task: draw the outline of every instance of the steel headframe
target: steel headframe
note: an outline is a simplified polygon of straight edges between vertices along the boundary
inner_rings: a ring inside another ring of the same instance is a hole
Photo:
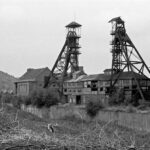
[[[63,85],[63,83],[66,78],[72,77],[72,75],[74,72],[79,70],[79,62],[78,57],[80,53],[79,51],[80,47],[79,42],[80,37],[80,33],[79,33],[81,25],[75,22],[72,22],[66,26],[67,30],[67,34],[65,42],[63,47],[57,58],[55,63],[53,67],[49,76],[48,76],[46,81],[44,87],[49,87],[52,82],[52,80],[55,80],[62,91]]]
[[[146,71],[148,75],[149,73],[150,75],[150,71],[148,67],[138,51],[133,43],[129,37],[126,32],[125,25],[124,21],[119,17],[117,17],[110,20],[109,23],[112,23],[112,30],[110,34],[112,35],[112,40],[110,44],[112,45],[112,51],[111,49],[112,55],[112,64],[111,73],[110,92],[113,89],[121,74],[125,71],[132,72],[135,83],[136,83],[138,92],[139,92],[142,99],[145,100],[143,93],[138,80],[135,74],[137,73],[147,78],[148,78],[144,72]]]

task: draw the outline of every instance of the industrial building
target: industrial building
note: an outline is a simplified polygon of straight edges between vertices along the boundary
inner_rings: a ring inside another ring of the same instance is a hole
[[[50,72],[49,68],[39,69],[30,69],[15,83],[16,87],[16,94],[25,96],[30,94],[33,90],[39,87],[50,88],[56,88],[61,95],[65,96],[66,102],[78,104],[84,104],[90,100],[99,100],[104,103],[108,103],[109,96],[116,90],[123,90],[125,98],[132,99],[134,96],[139,95],[139,98],[144,101],[150,98],[146,95],[150,95],[150,78],[147,76],[150,75],[150,71],[142,57],[129,37],[126,32],[124,21],[120,17],[116,17],[109,21],[112,25],[112,29],[111,33],[112,39],[111,43],[110,43],[112,47],[111,51],[112,55],[112,63],[110,69],[105,69],[103,73],[99,74],[87,75],[84,71],[83,67],[79,66],[79,54],[82,54],[79,50],[81,47],[79,43],[79,39],[81,38],[81,33],[80,31],[81,25],[75,22],[72,22],[66,26],[68,32],[67,33],[65,42]],[[39,75],[34,75],[37,73]]]
[[[102,103],[107,104],[110,91],[111,73],[111,69],[108,69],[104,70],[104,73],[100,74],[86,75],[74,76],[74,78],[65,81],[64,84],[64,95],[66,96],[67,100],[69,103],[80,104],[84,104],[88,102],[90,100],[100,100]],[[134,80],[134,76],[133,76],[132,72],[123,72],[119,78],[119,79],[115,85],[115,86],[119,91],[119,89],[123,89],[124,91],[125,97],[131,99],[137,90],[137,86]],[[136,73],[135,75],[138,80],[140,81],[140,85],[143,90],[150,90],[150,80],[146,78],[146,77]],[[114,82],[117,76],[116,77],[115,76],[113,80]]]
[[[108,103],[108,97],[116,90],[123,90],[125,97],[130,99],[137,95],[144,101],[150,97],[146,97],[150,92],[150,80],[148,75],[150,75],[150,71],[142,57],[129,37],[126,32],[124,21],[119,17],[115,17],[108,22],[112,24],[112,29],[110,33],[112,37],[112,41],[110,43],[112,47],[111,51],[112,55],[112,63],[110,69],[104,70],[104,73],[99,74],[87,75],[84,73],[83,68],[79,66],[78,58],[80,53],[79,49],[82,47],[79,44],[79,40],[81,36],[79,32],[81,25],[75,22],[73,22],[66,26],[68,31],[65,43],[58,57],[55,62],[51,72],[47,78],[45,83],[45,87],[54,87],[52,86],[58,87],[59,92],[66,96],[66,101],[71,103],[82,104],[86,103],[87,101],[96,99],[100,100],[104,103]]]
[[[37,68],[39,69],[28,68],[26,72],[15,82],[15,92],[17,96],[28,96],[35,90],[39,88],[43,88],[45,80],[45,76],[49,75],[50,73],[50,71],[48,67],[44,68]]]

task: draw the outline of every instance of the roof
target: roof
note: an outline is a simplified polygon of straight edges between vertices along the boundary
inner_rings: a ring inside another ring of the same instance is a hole
[[[101,80],[109,80],[110,76],[109,75],[101,74],[93,74],[91,75],[86,75],[83,79],[82,77],[82,81],[88,81]]]
[[[125,72],[121,73],[120,77],[118,78],[123,79],[133,79],[134,77],[134,75],[135,75],[137,79],[149,79],[149,78],[143,75],[137,74],[139,73],[134,72],[134,74],[133,76],[133,72],[129,71],[131,72]],[[119,75],[117,74],[113,77],[115,78]]]
[[[76,79],[65,80],[67,81],[65,82],[72,82],[87,81],[107,81],[111,79],[111,75],[101,74],[93,74],[91,75],[82,75],[80,76]],[[126,80],[133,79],[134,77],[132,73],[133,72],[123,72],[122,74],[121,72],[119,79],[122,80]],[[134,73],[137,79],[150,79],[145,76],[141,75],[137,73]],[[118,75],[117,73],[113,78],[116,79]]]
[[[118,23],[124,23],[124,21],[120,18],[122,17],[116,17],[114,18],[109,21],[109,23],[112,22],[116,21]]]
[[[35,69],[31,68],[27,69],[27,71],[24,75],[20,77],[18,82],[20,82],[20,80],[23,81],[33,81],[42,73],[46,70],[49,70],[50,71],[48,67],[44,68]]]
[[[74,22],[69,23],[71,24],[66,25],[67,28],[75,28],[83,26],[78,23],[73,21]]]
[[[82,80],[82,78],[83,78],[88,75],[82,75],[78,77],[78,78],[66,80],[65,82],[78,82]]]

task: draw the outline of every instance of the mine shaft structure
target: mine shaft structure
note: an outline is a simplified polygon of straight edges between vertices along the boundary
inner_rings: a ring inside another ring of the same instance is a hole
[[[46,79],[44,87],[49,87],[53,82],[57,83],[58,86],[61,93],[62,93],[63,87],[63,83],[65,79],[70,78],[71,78],[74,72],[79,70],[79,56],[80,52],[79,51],[80,47],[79,42],[81,31],[80,32],[81,25],[75,22],[72,22],[66,26],[67,32],[66,39],[61,51],[60,52],[52,69],[50,74]]]
[[[111,51],[112,53],[112,62],[111,73],[110,90],[110,94],[113,90],[111,89],[114,89],[115,85],[119,79],[120,75],[125,71],[130,72],[128,71],[132,72],[133,77],[135,82],[137,86],[137,90],[139,93],[142,99],[145,100],[145,98],[143,92],[143,91],[140,85],[140,81],[137,79],[136,74],[137,73],[143,76],[144,77],[149,78],[146,76],[146,72],[148,76],[150,73],[150,71],[148,67],[138,51],[133,43],[129,37],[126,32],[125,26],[125,22],[119,17],[117,17],[110,20],[109,23],[112,23],[112,30],[110,34],[112,35],[112,39],[111,43],[112,47]]]

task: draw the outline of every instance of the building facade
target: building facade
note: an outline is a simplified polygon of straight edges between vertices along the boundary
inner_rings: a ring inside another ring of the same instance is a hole
[[[68,102],[78,104],[84,104],[88,102],[90,100],[99,100],[103,102],[101,103],[108,103],[108,100],[110,87],[111,71],[110,69],[106,69],[103,74],[86,75],[82,75],[78,76],[75,78],[68,80],[65,81],[63,87],[64,85],[64,94],[66,97]],[[137,90],[137,88],[135,80],[133,76],[132,72],[123,72],[119,79],[115,85],[115,88],[118,89],[123,89],[124,93],[126,98],[132,98],[132,97],[135,93]],[[150,79],[143,76],[139,74],[135,73],[136,77],[140,82],[140,86],[143,91],[149,91],[150,89]],[[115,81],[115,76],[114,79]]]
[[[45,80],[45,76],[48,76],[50,73],[50,71],[48,67],[45,68],[35,69],[30,68],[26,70],[28,71],[24,74],[24,75],[20,77],[18,81],[15,82],[15,92],[17,96],[26,96],[30,95],[33,91],[39,88],[43,88]]]

